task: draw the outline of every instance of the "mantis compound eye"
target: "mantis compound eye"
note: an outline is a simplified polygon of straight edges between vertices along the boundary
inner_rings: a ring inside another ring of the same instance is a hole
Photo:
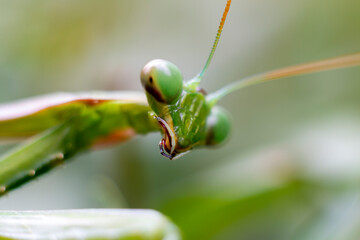
[[[206,125],[206,144],[209,145],[215,145],[224,142],[227,138],[229,136],[231,125],[230,121],[230,117],[227,111],[220,107],[216,106],[211,110],[211,112],[207,118]]]
[[[145,90],[151,95],[158,101],[162,103],[168,104],[172,104],[178,99],[182,92],[183,88],[183,78],[180,71],[177,66],[170,62],[165,60],[160,59],[156,59],[151,61],[145,65],[141,72],[141,82]]]

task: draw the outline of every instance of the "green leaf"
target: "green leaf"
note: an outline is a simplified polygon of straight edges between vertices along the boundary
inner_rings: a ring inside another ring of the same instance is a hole
[[[145,210],[141,209],[137,210],[99,209],[85,209],[81,210],[63,210],[41,211],[4,211],[0,212],[0,239],[20,239],[24,240],[29,239],[55,239],[59,240],[66,239],[110,239],[143,240],[175,240],[180,239],[179,231],[176,226],[160,213],[153,210]]]

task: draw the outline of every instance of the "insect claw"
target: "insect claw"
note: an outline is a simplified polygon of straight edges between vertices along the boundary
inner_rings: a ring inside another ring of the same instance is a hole
[[[164,120],[159,117],[157,117],[157,121],[158,121],[162,128],[164,133],[164,137],[162,141],[160,143],[162,150],[168,154],[168,155],[173,156],[175,155],[174,152],[176,145],[175,134],[169,125]],[[169,156],[168,158],[170,158]]]
[[[172,160],[174,156],[173,156],[167,152],[164,148],[164,139],[162,139],[159,144],[160,151],[161,155],[162,155],[167,158],[171,160]]]

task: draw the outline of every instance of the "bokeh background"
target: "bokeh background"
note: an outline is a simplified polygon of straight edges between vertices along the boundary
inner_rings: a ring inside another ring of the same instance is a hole
[[[357,67],[280,80],[245,89],[228,96],[220,102],[233,116],[232,136],[224,147],[197,150],[176,161],[169,161],[159,154],[158,145],[160,134],[140,136],[122,145],[98,151],[81,154],[67,164],[5,196],[0,199],[0,209],[55,209],[105,207],[128,208],[150,208],[159,210],[171,218],[181,229],[185,239],[277,239],[317,239],[360,239],[360,68]],[[178,65],[187,80],[200,71],[208,55],[226,1],[187,0],[177,1],[62,0],[0,1],[0,103],[36,95],[60,91],[121,90],[142,90],[139,79],[140,70],[145,63],[154,58],[168,59]],[[201,85],[209,92],[244,76],[290,65],[328,58],[360,51],[360,0],[234,0],[231,8],[218,49]],[[0,150],[4,151],[11,146],[2,146]]]

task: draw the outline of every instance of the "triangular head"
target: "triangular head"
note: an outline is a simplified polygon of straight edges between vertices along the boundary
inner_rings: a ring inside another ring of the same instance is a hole
[[[182,155],[195,147],[207,145],[215,145],[224,142],[230,132],[230,119],[227,112],[223,109],[219,107],[213,107],[206,99],[206,94],[202,89],[192,87],[190,82],[185,83],[179,69],[172,63],[165,60],[157,59],[146,64],[141,73],[141,82],[145,90],[150,108],[155,112],[158,121],[163,130],[164,136],[159,145],[161,154],[169,159],[173,159]]]
[[[150,108],[155,112],[158,121],[164,132],[164,136],[159,145],[161,154],[170,159],[176,158],[184,154],[195,147],[207,145],[215,145],[224,142],[230,131],[230,124],[229,117],[226,111],[219,107],[215,107],[213,99],[208,99],[205,93],[199,86],[201,80],[206,70],[209,65],[217,47],[226,18],[230,8],[231,0],[227,1],[213,45],[208,58],[201,72],[193,79],[185,83],[179,69],[172,63],[168,61],[159,59],[153,60],[146,64],[141,73],[141,80],[142,84],[145,89]]]

